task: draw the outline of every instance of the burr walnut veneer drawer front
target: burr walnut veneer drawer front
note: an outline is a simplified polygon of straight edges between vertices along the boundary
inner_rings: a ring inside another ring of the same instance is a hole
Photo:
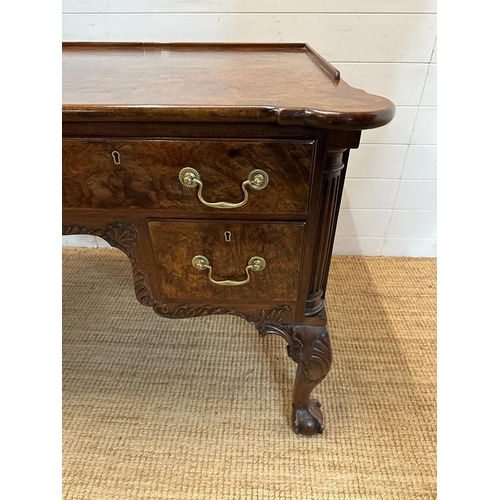
[[[297,214],[306,213],[308,208],[309,188],[315,145],[315,141],[261,140],[256,141],[184,140],[163,140],[65,139],[63,143],[63,208],[94,209],[125,208],[132,209],[162,209],[173,213],[212,213],[228,211],[240,213]]]
[[[234,300],[271,300],[296,301],[298,294],[303,240],[305,224],[264,223],[213,221],[208,222],[202,221],[176,222],[172,221],[149,221],[149,227],[163,299],[189,297],[196,299],[209,299],[215,302],[223,299]]]

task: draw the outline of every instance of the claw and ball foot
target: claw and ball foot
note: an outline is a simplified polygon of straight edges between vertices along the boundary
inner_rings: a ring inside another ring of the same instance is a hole
[[[321,433],[325,430],[325,426],[323,422],[323,414],[320,408],[321,406],[320,402],[315,399],[310,399],[308,407],[301,407],[297,408],[293,405],[293,423],[294,429],[297,434],[310,435]]]

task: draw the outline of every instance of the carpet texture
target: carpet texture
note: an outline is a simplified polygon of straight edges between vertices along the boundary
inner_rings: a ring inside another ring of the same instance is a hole
[[[427,500],[436,498],[436,259],[335,256],[332,261],[327,303],[333,350],[333,370],[312,394],[321,401],[327,429],[323,435],[308,437],[294,435],[291,425],[291,396],[296,365],[286,355],[285,342],[278,337],[259,338],[255,328],[244,321],[227,315],[185,320],[166,320],[136,301],[133,290],[128,258],[118,250],[65,248],[63,254],[63,498],[69,500],[239,499],[374,500]]]

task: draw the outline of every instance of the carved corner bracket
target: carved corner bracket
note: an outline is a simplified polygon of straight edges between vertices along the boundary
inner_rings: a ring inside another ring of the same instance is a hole
[[[154,301],[145,282],[146,277],[140,270],[137,265],[137,261],[132,252],[133,245],[138,242],[139,234],[136,227],[133,223],[124,221],[117,221],[109,224],[104,228],[91,228],[81,225],[63,225],[62,228],[63,235],[87,234],[101,237],[112,246],[119,249],[125,253],[131,262],[133,271],[134,287],[137,299],[142,304],[146,306],[154,306]]]

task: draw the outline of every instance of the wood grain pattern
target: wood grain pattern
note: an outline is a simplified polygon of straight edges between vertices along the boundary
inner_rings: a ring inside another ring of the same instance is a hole
[[[127,204],[124,193],[120,170],[118,166],[114,164],[111,154],[114,149],[103,147],[103,143],[99,141],[63,141],[62,146],[62,200],[63,208],[116,208]]]
[[[284,224],[242,223],[231,221],[210,222],[202,221],[195,222],[151,221],[149,225],[159,278],[164,300],[171,298],[188,297],[199,299],[210,299],[215,302],[226,300],[257,300],[296,301],[298,293],[304,230],[304,224]],[[259,272],[250,272],[251,278],[248,284],[231,287],[215,285],[208,281],[208,271],[198,271],[192,265],[192,259],[197,255],[205,255],[213,268],[213,278],[217,280],[242,280],[246,277],[245,268],[249,259],[254,256],[263,257],[267,263],[266,268]],[[226,242],[224,236],[225,231],[231,232],[231,242]]]
[[[63,119],[96,119],[119,120],[132,118],[183,121],[250,121],[308,125],[327,128],[362,129],[373,128],[386,124],[393,118],[395,110],[393,103],[386,99],[351,87],[339,78],[338,71],[305,44],[141,44],[122,43],[92,44],[64,43],[63,48]]]
[[[204,206],[197,197],[197,188],[184,187],[179,180],[179,171],[188,165],[199,172],[204,185],[203,196],[209,201],[239,202],[243,198],[241,184],[255,168],[263,170],[269,175],[269,184],[262,190],[249,189],[249,200],[246,205],[229,211],[241,213],[296,214],[307,213],[310,177],[315,147],[314,141],[277,142],[265,141],[230,141],[104,140],[63,140],[63,207],[68,208],[110,208],[163,209],[172,213],[198,212],[212,214],[228,211]],[[120,156],[120,165],[116,165],[112,155],[116,151]]]

